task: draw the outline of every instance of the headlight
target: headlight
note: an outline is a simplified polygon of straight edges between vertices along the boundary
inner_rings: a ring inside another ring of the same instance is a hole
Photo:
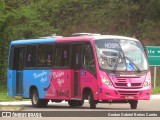
[[[144,87],[146,87],[150,85],[151,83],[151,79],[147,77],[144,83]]]
[[[109,86],[113,86],[110,80],[107,79],[103,77],[101,77],[103,83]]]

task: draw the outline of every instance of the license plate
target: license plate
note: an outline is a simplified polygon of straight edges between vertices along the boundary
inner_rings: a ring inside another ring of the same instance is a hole
[[[125,96],[125,99],[134,99],[134,97],[132,96]]]

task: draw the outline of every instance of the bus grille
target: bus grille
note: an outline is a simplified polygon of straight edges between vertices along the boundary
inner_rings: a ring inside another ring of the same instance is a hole
[[[119,94],[123,96],[135,96],[139,94],[141,92],[139,91],[118,91]]]
[[[127,87],[127,83],[116,83],[114,84],[118,87]],[[131,83],[131,87],[137,87],[141,86],[141,83]]]
[[[116,88],[124,88],[128,89],[141,88],[142,87],[142,83],[131,83],[131,86],[129,87],[127,86],[128,82],[127,78],[117,78],[117,81],[114,82]]]

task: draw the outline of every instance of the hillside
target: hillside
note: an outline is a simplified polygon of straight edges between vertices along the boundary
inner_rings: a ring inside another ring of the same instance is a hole
[[[23,39],[36,38],[56,33],[57,35],[68,36],[76,32],[89,32],[105,34],[111,34],[122,35],[126,36],[135,37],[142,41],[146,45],[153,45],[160,46],[160,0],[6,0],[0,0],[0,62],[0,82],[6,82],[6,77],[8,52],[9,44],[12,40],[19,39]],[[159,67],[157,72],[160,72]],[[158,75],[158,80],[160,77]]]

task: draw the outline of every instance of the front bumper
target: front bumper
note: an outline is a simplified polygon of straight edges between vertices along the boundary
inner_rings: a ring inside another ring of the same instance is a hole
[[[101,91],[99,93],[99,100],[149,100],[151,95],[151,86],[147,86],[149,87],[145,87],[140,89],[118,89],[113,87],[112,89],[112,87],[108,88],[101,88]]]

